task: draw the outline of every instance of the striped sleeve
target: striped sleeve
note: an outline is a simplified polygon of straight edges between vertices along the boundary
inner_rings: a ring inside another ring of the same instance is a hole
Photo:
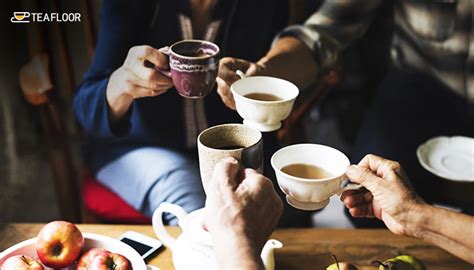
[[[336,62],[340,51],[348,46],[355,40],[361,37],[367,30],[374,16],[377,9],[383,0],[325,0],[320,9],[307,20],[304,25],[296,25],[290,26],[281,32],[276,39],[288,36],[292,36],[301,39],[313,52],[316,60],[321,70],[331,69]]]

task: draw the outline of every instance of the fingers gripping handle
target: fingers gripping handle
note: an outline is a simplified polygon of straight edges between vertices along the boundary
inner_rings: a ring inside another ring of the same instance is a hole
[[[362,185],[353,183],[349,181],[346,175],[346,180],[343,180],[340,185],[340,189],[335,193],[340,194],[344,191],[349,190],[357,190],[362,188]]]
[[[170,55],[170,47],[168,46],[163,47],[158,49],[159,52],[164,54],[168,56]]]
[[[362,188],[362,185],[353,183],[348,180],[344,180],[341,185],[341,188],[344,190],[356,190]]]
[[[157,50],[161,53],[167,56],[169,60],[170,52],[170,47],[168,46],[166,46],[159,49]],[[156,70],[162,74],[168,77],[171,77],[171,71],[169,70],[163,70],[156,67],[155,68]]]
[[[159,205],[159,206],[155,211],[152,218],[152,225],[156,236],[168,247],[173,251],[174,247],[175,247],[176,239],[171,236],[167,231],[163,223],[163,217],[164,213],[170,213],[177,217],[179,226],[182,227],[182,223],[186,216],[187,216],[187,212],[182,208],[180,206],[164,202]]]

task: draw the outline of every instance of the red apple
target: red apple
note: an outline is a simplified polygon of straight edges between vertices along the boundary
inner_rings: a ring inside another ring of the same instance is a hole
[[[115,253],[106,252],[96,256],[91,263],[88,269],[89,270],[132,270],[131,262],[125,257],[122,255]]]
[[[88,270],[89,266],[94,258],[100,254],[105,253],[109,253],[109,252],[102,248],[92,248],[81,256],[76,267],[76,270]]]
[[[44,269],[42,265],[35,259],[29,256],[23,255],[17,255],[15,256],[9,257],[8,259],[4,261],[3,265],[1,266],[1,270],[42,270]]]
[[[74,224],[63,221],[54,221],[47,224],[42,228],[37,237],[36,248],[37,254],[41,262],[45,265],[52,268],[64,268],[74,263],[79,256],[84,245],[84,239],[81,232]]]

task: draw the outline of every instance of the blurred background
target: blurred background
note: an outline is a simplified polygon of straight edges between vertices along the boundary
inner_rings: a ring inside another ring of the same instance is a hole
[[[2,42],[0,53],[2,57],[0,80],[1,89],[0,114],[0,182],[2,187],[0,197],[0,222],[19,222],[46,221],[62,217],[77,220],[79,214],[60,210],[64,197],[71,196],[78,200],[79,196],[81,159],[80,147],[81,139],[80,132],[71,111],[71,102],[74,89],[80,82],[83,74],[87,68],[93,55],[93,46],[97,29],[96,21],[87,22],[85,17],[78,23],[42,23],[14,24],[9,21],[15,11],[44,12],[78,12],[82,14],[90,13],[90,18],[97,19],[101,1],[2,1],[0,5],[1,13],[1,30],[6,42]],[[19,84],[19,70],[30,61],[42,53],[48,61],[52,87],[48,94],[48,101],[37,104],[26,99]],[[77,191],[77,195],[71,194],[58,195],[63,187],[57,182],[69,182]],[[80,208],[80,202],[76,201],[76,209]],[[53,115],[59,116],[60,119],[54,119]]]
[[[1,47],[0,97],[0,222],[44,222],[59,218],[77,222],[84,221],[85,212],[82,193],[84,172],[81,151],[82,133],[71,111],[71,103],[74,92],[93,57],[97,33],[101,0],[89,0],[61,1],[55,0],[21,0],[17,1],[2,1],[0,5],[3,40]],[[292,125],[291,133],[284,136],[283,143],[312,142],[328,144],[349,154],[366,107],[376,86],[384,74],[388,60],[388,48],[392,17],[388,11],[392,1],[384,1],[384,12],[380,12],[372,27],[362,39],[346,51],[341,62],[345,67],[337,84],[325,85],[324,95],[300,97],[299,102],[303,108]],[[10,19],[15,11],[44,12],[77,12],[81,14],[81,23],[44,23],[12,24]],[[342,207],[335,199],[326,210],[317,214],[323,217],[314,219],[314,225],[324,227],[351,227],[342,213]],[[292,0],[289,7],[292,15],[288,24],[302,23],[312,11],[316,10],[322,1]],[[44,71],[43,77],[50,82],[26,80],[30,69]]]

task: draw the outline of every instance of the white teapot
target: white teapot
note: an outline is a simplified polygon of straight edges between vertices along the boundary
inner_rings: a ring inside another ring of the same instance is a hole
[[[153,228],[156,235],[171,251],[174,265],[176,270],[184,270],[191,269],[195,270],[202,269],[219,269],[215,258],[212,241],[210,233],[203,229],[204,208],[199,209],[188,214],[184,209],[177,205],[166,203],[161,203],[154,213],[152,220]],[[277,240],[271,239],[266,242],[263,248],[261,255],[266,270],[274,270],[274,257],[273,250],[284,246]],[[178,224],[181,228],[182,232],[177,239],[173,238],[167,231],[163,224],[162,217],[164,213],[170,213],[174,215],[178,218]]]

